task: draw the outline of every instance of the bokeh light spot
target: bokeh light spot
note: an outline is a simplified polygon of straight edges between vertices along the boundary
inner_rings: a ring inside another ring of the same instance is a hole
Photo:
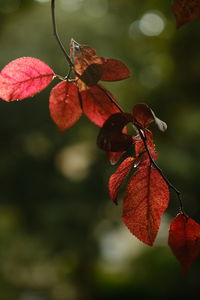
[[[165,22],[164,18],[160,13],[156,12],[148,12],[142,16],[139,22],[139,28],[142,33],[147,36],[157,36],[161,34],[165,28]]]
[[[57,157],[56,160],[56,165],[60,172],[66,177],[73,181],[80,181],[84,179],[88,175],[90,166],[93,161],[94,158],[91,152],[91,148],[88,144],[84,143],[85,144],[78,144],[67,147],[63,149],[59,152]]]

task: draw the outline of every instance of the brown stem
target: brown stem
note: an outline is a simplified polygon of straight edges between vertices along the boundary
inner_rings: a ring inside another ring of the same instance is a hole
[[[53,33],[60,47],[60,48],[62,51],[69,65],[70,72],[74,65],[73,64],[70,57],[67,53],[61,41],[57,32],[57,28],[55,18],[55,0],[51,0],[51,5],[52,21],[53,29]]]

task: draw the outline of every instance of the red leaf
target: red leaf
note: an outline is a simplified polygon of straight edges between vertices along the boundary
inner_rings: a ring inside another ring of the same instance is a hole
[[[136,104],[133,108],[133,116],[135,121],[143,128],[147,128],[154,120],[151,110],[148,106],[149,105],[143,104]]]
[[[196,258],[200,253],[200,225],[190,218],[180,213],[177,216],[172,222],[170,226],[169,234],[169,238],[168,242],[171,249],[174,254],[182,265],[184,273],[185,272],[187,272],[189,268]]]
[[[137,136],[135,139],[135,154],[137,158],[141,157],[141,162],[139,166],[139,167],[142,166],[142,167],[147,164],[149,164],[149,158],[145,148],[144,142],[142,140],[140,136]],[[156,160],[158,155],[157,154],[155,151],[155,147],[153,139],[153,135],[152,132],[146,129],[143,132],[145,135],[146,144],[150,153],[152,158],[155,160]]]
[[[97,144],[102,150],[107,151],[117,152],[126,151],[133,143],[133,139],[131,135],[126,134],[126,129],[124,130],[125,126],[131,121],[132,121],[132,115],[127,113],[117,113],[112,115],[111,115],[106,121],[101,129],[97,138]]]
[[[70,49],[71,55],[73,59],[76,73],[81,80],[88,86],[92,86],[96,85],[99,80],[108,81],[116,81],[124,79],[130,77],[131,75],[127,67],[121,61],[113,59],[106,59],[102,57],[96,55],[96,51],[93,49],[85,45],[79,45],[76,41],[72,40]]]
[[[111,199],[116,205],[117,203],[117,198],[120,187],[126,177],[130,171],[133,166],[134,162],[135,159],[132,157],[127,157],[120,165],[114,174],[110,177],[109,182],[109,191]]]
[[[72,82],[63,81],[54,87],[51,92],[49,102],[50,114],[52,118],[61,131],[67,129],[73,125],[80,118],[82,114],[82,111],[79,100],[78,89],[76,85]]]
[[[119,112],[119,110],[111,101],[109,97],[114,98],[111,93],[102,86],[98,85],[83,90],[80,92],[82,100],[83,110],[86,115],[92,122],[101,127],[108,118],[113,114]],[[114,101],[117,103],[116,99]]]
[[[176,19],[176,23],[177,29],[186,23],[198,18],[200,15],[200,0],[174,0],[172,8],[174,15]]]
[[[133,115],[135,122],[139,124],[142,128],[147,128],[152,122],[156,122],[155,123],[161,131],[166,131],[167,127],[166,123],[161,120],[158,118],[156,116],[152,109],[147,105],[145,104],[136,104],[133,108]]]
[[[121,151],[123,152],[108,152],[106,153],[109,160],[112,165],[115,165],[119,160],[125,152],[126,151]]]
[[[125,64],[118,60],[114,59],[106,59],[102,66],[102,73],[101,80],[106,81],[116,81],[125,79],[131,76],[130,72],[126,66],[125,65]]]
[[[96,56],[96,51],[93,49],[85,45],[81,45],[72,39],[71,42],[71,56],[73,57],[75,70],[79,77],[83,82],[89,86],[93,86],[97,84],[101,77],[103,72],[102,67],[103,62],[104,63],[105,59],[102,57]]]
[[[158,171],[149,165],[143,168],[138,169],[138,171],[133,175],[129,181],[126,188],[126,193],[124,201],[123,214],[123,218],[124,222],[129,229],[138,239],[151,246],[153,243],[158,231],[160,224],[160,218],[166,209],[168,205],[169,197],[169,193],[168,186]]]
[[[0,98],[6,101],[21,100],[28,97],[32,96],[37,93],[44,89],[49,85],[52,80],[54,76],[54,72],[48,65],[41,61],[35,58],[28,57],[24,57],[15,60],[6,65],[0,74]]]

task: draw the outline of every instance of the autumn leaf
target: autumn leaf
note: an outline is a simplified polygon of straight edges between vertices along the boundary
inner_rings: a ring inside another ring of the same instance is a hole
[[[10,62],[8,65],[6,65],[0,73],[0,98],[6,101],[21,100],[28,97],[32,96],[46,88],[54,78],[54,73],[52,69],[46,64],[38,59],[29,57],[23,57]]]
[[[106,151],[106,154],[108,158],[109,162],[110,160],[111,165],[114,165],[118,162],[125,152],[126,151],[116,152],[112,152],[108,151],[107,153]]]
[[[176,216],[176,217],[172,222],[170,226],[169,234],[169,238],[168,242],[171,249],[173,253],[177,258],[181,264],[184,272],[187,272],[189,268],[196,258],[200,253],[200,224],[197,223],[193,220],[187,216],[181,213]]]
[[[152,122],[155,122],[159,130],[163,131],[163,132],[167,130],[167,126],[165,122],[156,117],[156,116],[152,109],[147,105],[142,103],[143,104],[136,104],[133,108],[133,114],[134,122],[144,129],[148,127]]]
[[[104,81],[116,81],[125,79],[131,76],[131,74],[127,67],[126,68],[125,64],[118,60],[114,59],[105,59],[104,63],[102,65],[102,73],[101,80]]]
[[[103,125],[101,129],[97,138],[97,144],[102,150],[107,151],[111,151],[115,152],[126,151],[134,141],[134,138],[127,134],[127,132],[122,132],[123,128],[129,123],[133,124],[141,130],[141,134],[143,134],[144,138],[149,149],[152,154],[153,158],[155,158],[155,153],[154,149],[155,149],[151,132],[146,129],[152,122],[155,122],[158,126],[159,129],[163,131],[167,129],[166,123],[157,118],[152,110],[145,104],[138,104],[133,107],[133,114],[125,113],[121,112],[110,116]],[[146,151],[144,143],[139,136],[136,141],[138,142],[136,148],[136,156]]]
[[[125,179],[132,168],[135,160],[133,157],[127,157],[120,165],[114,174],[110,177],[109,182],[109,191],[111,200],[116,204],[117,204],[117,198],[120,187]]]
[[[133,120],[132,115],[127,113],[118,113],[111,115],[106,121],[101,129],[97,138],[97,144],[102,150],[107,151],[118,152],[125,151],[133,144],[133,140],[132,136],[124,132],[123,131],[123,130],[127,124]]]
[[[88,87],[80,92],[76,84],[72,82],[64,81],[53,88],[50,97],[50,104],[49,102],[50,113],[53,120],[59,128],[62,131],[67,129],[73,125],[80,117],[83,113],[96,125],[101,127],[110,115],[119,111],[119,109],[110,101],[109,97],[114,98],[110,92],[103,87],[98,85],[92,87]]]
[[[114,105],[111,101],[109,97],[111,97],[117,104],[117,102],[114,98],[114,97],[107,89],[102,86],[98,85],[95,86],[86,88],[80,92],[81,97],[82,101],[83,111],[88,118],[99,127],[103,126],[104,122],[113,114],[119,112],[119,110],[116,105]]]
[[[139,158],[140,156],[141,160],[139,166],[139,167],[142,166],[142,167],[147,164],[149,164],[149,156],[146,150],[146,148],[143,141],[139,135],[135,137],[135,154],[136,158]],[[155,146],[152,132],[146,129],[143,132],[145,140],[146,145],[152,158],[155,160],[156,160],[158,155],[156,151],[155,153]]]
[[[123,62],[115,59],[108,59],[96,55],[96,50],[89,47],[90,46],[82,45],[78,44],[75,40],[71,40],[70,50],[71,56],[74,62],[74,68],[79,80],[81,80],[88,86],[93,86],[97,84],[99,80],[108,81],[116,81],[125,79],[131,76],[130,72]]]
[[[78,121],[82,114],[82,109],[80,105],[78,90],[77,86],[72,82],[64,81],[57,85],[53,88],[50,95],[49,104],[50,114],[53,120],[61,131],[65,130],[72,126],[72,125]]]
[[[159,171],[153,168],[149,165],[139,169],[133,174],[126,187],[126,194],[124,199],[123,212],[123,220],[125,224],[129,229],[133,235],[135,235],[138,239],[151,246],[152,246],[158,231],[160,224],[160,220],[161,216],[167,208],[169,200],[169,193],[168,186],[159,172]]]
[[[200,0],[174,0],[172,8],[174,16],[175,16],[176,20],[176,24],[177,28],[179,28],[186,23],[198,18],[200,15]]]

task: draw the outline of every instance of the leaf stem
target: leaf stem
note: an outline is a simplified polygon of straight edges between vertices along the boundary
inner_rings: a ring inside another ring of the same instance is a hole
[[[71,60],[70,56],[68,55],[61,41],[57,32],[57,29],[55,17],[55,0],[51,0],[51,9],[52,19],[53,33],[60,47],[60,48],[62,51],[69,65],[69,72],[70,74],[71,70],[73,67],[74,66],[72,61]]]
[[[169,187],[170,188],[175,192],[178,198],[180,207],[179,209],[180,213],[184,214],[185,215],[183,207],[182,198],[182,194],[169,180],[164,174],[162,170],[156,163],[152,157],[147,145],[145,136],[144,136],[140,127],[139,129],[137,124],[133,124],[137,127],[140,137],[142,140],[144,144],[146,152],[147,152],[149,159],[151,163],[158,171],[165,181]]]

